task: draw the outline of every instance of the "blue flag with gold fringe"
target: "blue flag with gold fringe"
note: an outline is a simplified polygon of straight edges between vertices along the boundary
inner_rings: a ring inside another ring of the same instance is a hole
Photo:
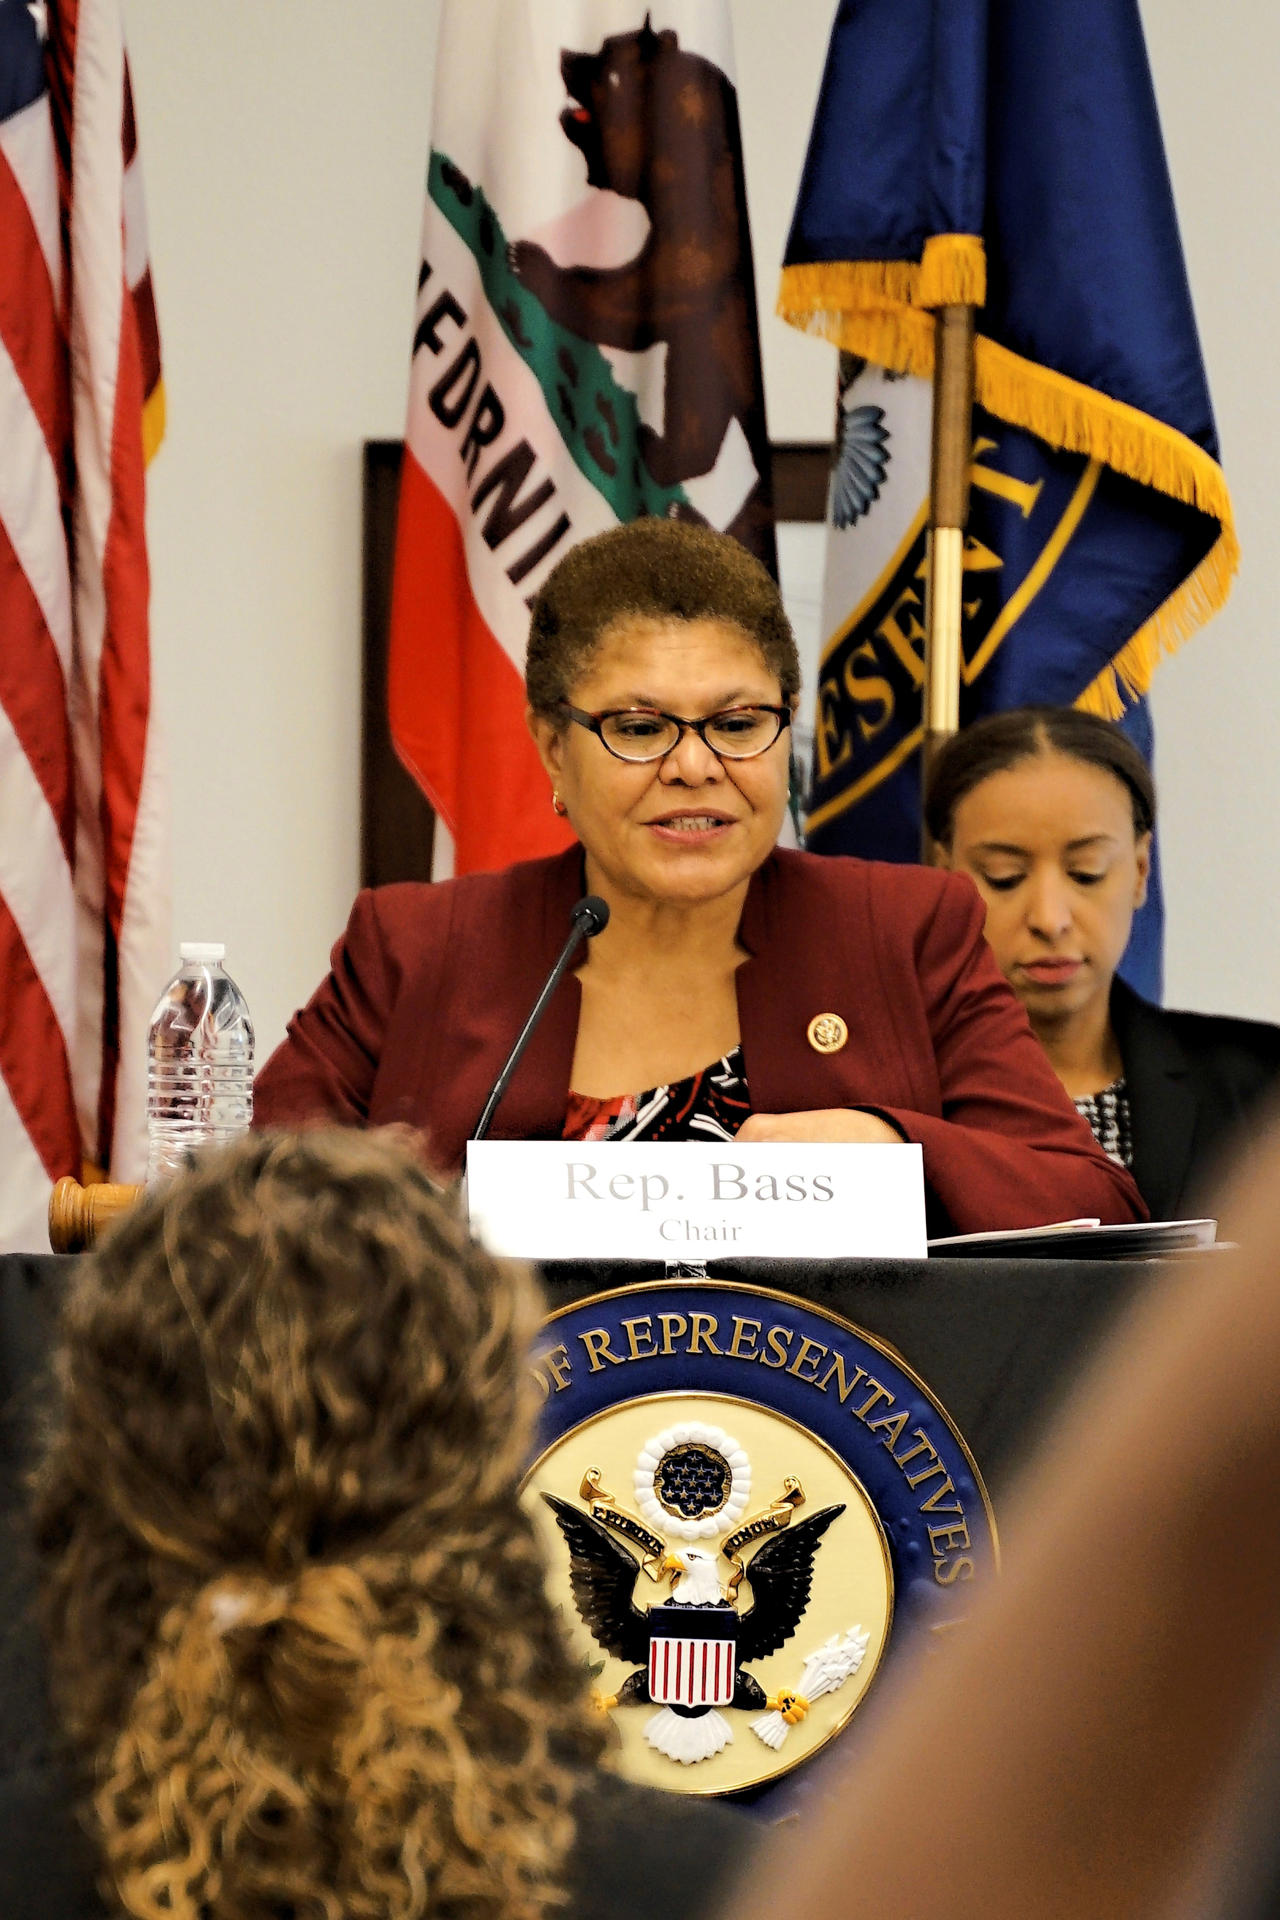
[[[1119,720],[1150,750],[1146,694],[1156,663],[1224,602],[1238,551],[1190,297],[1136,0],[840,0],[783,269],[779,312],[841,347],[822,657],[813,732],[807,842],[813,849],[903,860],[918,858],[925,539],[934,307],[959,302],[977,306],[972,491],[965,550],[961,723],[1027,701],[1080,704]],[[1159,997],[1159,900],[1154,887],[1124,967],[1134,985]]]

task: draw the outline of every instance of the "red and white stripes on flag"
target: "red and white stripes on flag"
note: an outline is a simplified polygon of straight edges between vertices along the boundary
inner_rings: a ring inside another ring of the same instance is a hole
[[[692,1708],[732,1704],[736,1676],[735,1645],[734,1640],[676,1637],[674,1633],[661,1636],[656,1631],[651,1638],[648,1681],[650,1698],[656,1704],[677,1704]]]
[[[150,712],[144,500],[144,464],[163,432],[163,400],[136,139],[118,0],[51,0],[20,8],[43,43],[43,79],[18,37],[17,0],[0,0],[9,17],[0,36],[0,57],[38,77],[25,105],[10,86],[0,124],[0,1249],[43,1248],[50,1182],[93,1161],[119,1179],[140,1178],[145,1162],[145,1027],[166,970],[169,945],[167,871]]]

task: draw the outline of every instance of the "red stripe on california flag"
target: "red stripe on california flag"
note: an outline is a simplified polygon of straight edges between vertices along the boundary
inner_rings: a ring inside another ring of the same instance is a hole
[[[0,977],[5,983],[0,998],[0,1070],[15,1107],[51,1181],[81,1170],[79,1132],[63,1035],[43,985],[6,903],[0,896]]]
[[[24,196],[6,159],[0,154],[0,256],[5,264],[0,296],[0,335],[39,424],[63,488],[66,482],[69,409],[64,338],[48,267]]]
[[[458,524],[444,497],[407,448],[402,462],[387,695],[395,749],[445,822],[455,841],[455,872],[486,870],[558,851],[573,843],[574,835],[552,810],[549,784],[524,723],[524,689],[519,675],[479,612],[470,588],[465,549]]]
[[[75,814],[71,740],[62,667],[29,580],[17,558],[4,526],[0,523],[0,607],[3,611],[4,642],[0,647],[0,701],[54,816],[69,866],[74,860]]]

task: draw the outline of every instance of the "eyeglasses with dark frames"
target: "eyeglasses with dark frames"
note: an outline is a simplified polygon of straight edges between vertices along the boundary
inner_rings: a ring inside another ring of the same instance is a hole
[[[792,718],[789,706],[757,705],[728,708],[695,721],[653,709],[637,708],[588,712],[561,701],[559,705],[572,721],[596,735],[612,756],[635,764],[659,761],[673,752],[686,731],[692,731],[721,760],[744,760],[757,757],[772,747]]]

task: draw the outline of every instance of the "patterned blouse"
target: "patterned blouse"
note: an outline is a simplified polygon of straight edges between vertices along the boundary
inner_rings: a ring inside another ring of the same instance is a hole
[[[1108,1157],[1127,1169],[1132,1167],[1132,1139],[1129,1097],[1125,1078],[1121,1076],[1097,1093],[1076,1098],[1074,1104],[1089,1126],[1096,1140]]]
[[[562,1138],[568,1140],[599,1141],[630,1140],[664,1141],[694,1139],[732,1139],[751,1112],[741,1045],[718,1061],[683,1080],[634,1095],[621,1095],[600,1099],[570,1091]]]

